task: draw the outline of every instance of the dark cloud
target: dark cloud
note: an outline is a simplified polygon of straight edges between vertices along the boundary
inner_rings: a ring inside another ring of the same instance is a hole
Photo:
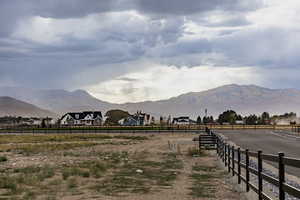
[[[44,17],[57,18],[76,18],[85,16],[90,14],[111,11],[112,9],[116,9],[118,10],[115,6],[118,2],[118,0],[114,1],[104,0],[87,0],[89,1],[81,0],[29,0],[33,5],[33,14],[36,15]]]
[[[116,80],[126,81],[127,82],[136,82],[141,80],[132,78],[125,77],[121,77],[123,78],[117,78]]]
[[[245,16],[249,11],[253,11],[264,6],[260,0],[171,0],[41,0],[0,0],[0,84],[5,80],[18,85],[47,88],[78,88],[115,78],[128,72],[143,68],[141,63],[129,66],[131,62],[143,59],[168,65],[185,66],[209,65],[214,66],[253,66],[263,68],[290,68],[299,69],[300,58],[297,54],[300,49],[299,36],[299,31],[295,29],[284,30],[280,28],[260,27],[244,27],[251,24]],[[91,36],[78,37],[74,32],[66,33],[58,33],[59,42],[42,42],[33,38],[24,38],[13,34],[21,22],[29,21],[30,17],[37,16],[64,20],[74,18],[80,19],[88,14],[104,14],[94,16],[99,25]],[[199,33],[186,33],[186,20],[192,21],[200,27]],[[143,17],[135,15],[128,16],[115,13],[121,11],[136,12]],[[287,84],[296,82],[298,78],[293,76],[292,81],[287,80],[290,74],[286,74],[284,80]],[[134,93],[131,87],[123,89],[123,93]],[[204,31],[211,31],[213,38],[206,37]],[[119,79],[132,84],[137,80]],[[218,14],[218,20],[210,20]],[[270,74],[266,79],[274,81]],[[184,34],[188,39],[183,39]],[[115,15],[110,15],[112,11]]]
[[[300,43],[295,42],[295,38],[298,38],[299,30],[294,29],[286,30],[276,27],[270,27],[263,29],[250,29],[242,31],[237,32],[226,37],[220,38],[214,41],[214,51],[222,53],[225,55],[236,65],[264,66],[281,67],[299,67],[300,59],[297,53],[300,49]]]
[[[196,13],[207,12],[217,10],[222,10],[226,11],[228,10],[233,12],[236,11],[244,11],[255,10],[263,5],[261,0],[254,0],[250,1],[246,0],[208,0],[210,1],[204,0],[185,0],[187,1],[179,0],[172,0],[171,2],[168,0],[135,0],[137,5],[138,9],[143,12],[162,15],[169,15],[167,14],[176,15],[191,15]]]

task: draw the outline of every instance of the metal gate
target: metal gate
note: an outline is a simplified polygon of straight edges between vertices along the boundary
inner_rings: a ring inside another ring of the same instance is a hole
[[[206,134],[204,135],[200,134],[199,137],[199,149],[203,149],[216,150],[217,148],[217,143],[216,136],[213,134]]]

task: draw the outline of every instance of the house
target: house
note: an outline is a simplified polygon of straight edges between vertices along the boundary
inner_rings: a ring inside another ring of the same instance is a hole
[[[86,112],[69,113],[65,114],[61,119],[61,125],[83,125],[87,126],[96,125],[102,125],[103,118],[102,117],[102,113],[99,111],[84,111]]]
[[[137,125],[139,126],[143,126],[150,125],[151,123],[151,118],[150,114],[143,113],[140,111],[137,112],[137,113],[133,115],[133,118],[137,121]]]
[[[117,122],[122,126],[136,126],[140,123],[139,122],[134,116],[129,116],[127,117],[122,119]]]
[[[139,111],[133,115],[131,115],[118,121],[120,125],[125,126],[143,126],[150,125],[151,123],[151,116],[149,114],[143,113],[140,111]]]
[[[235,123],[237,125],[244,125],[246,123],[242,120],[236,120]]]
[[[183,116],[181,117],[173,118],[173,119],[172,123],[176,125],[185,125],[196,124],[196,121],[192,120],[188,117],[187,116]]]

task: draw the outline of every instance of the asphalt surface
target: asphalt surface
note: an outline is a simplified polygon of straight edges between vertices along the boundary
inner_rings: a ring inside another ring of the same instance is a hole
[[[296,158],[300,159],[300,137],[296,138],[282,133],[275,133],[271,130],[228,130],[224,131],[222,130],[220,131],[215,131],[216,133],[220,133],[227,137],[229,141],[231,141],[240,146],[241,148],[246,149],[248,148],[251,151],[256,151],[261,150],[267,154],[273,154],[278,155],[278,152],[284,152],[286,157]],[[300,177],[300,169],[292,167],[286,167],[287,173]],[[277,167],[277,164],[272,162],[267,162],[275,167]]]

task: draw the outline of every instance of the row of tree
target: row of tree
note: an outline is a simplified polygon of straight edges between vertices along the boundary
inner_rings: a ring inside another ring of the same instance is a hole
[[[268,112],[264,112],[260,115],[250,114],[252,115],[245,116],[243,117],[242,115],[238,114],[233,110],[227,110],[218,116],[218,119],[214,120],[213,116],[203,117],[203,120],[199,115],[197,118],[197,124],[206,124],[210,123],[227,124],[237,124],[258,125],[267,125],[271,123],[273,121],[280,119],[294,118],[296,117],[296,113],[290,112],[291,113],[286,113],[282,115],[275,115],[271,116]]]

